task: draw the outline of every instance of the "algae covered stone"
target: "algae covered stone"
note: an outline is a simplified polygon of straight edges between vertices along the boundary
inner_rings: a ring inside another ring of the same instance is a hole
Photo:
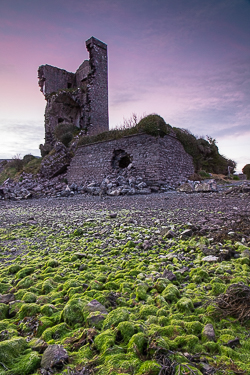
[[[158,308],[156,306],[152,305],[142,305],[139,311],[139,316],[144,319],[145,319],[149,316],[156,316]]]
[[[34,293],[28,292],[26,292],[23,297],[22,300],[27,303],[31,303],[36,302],[37,298],[37,297]]]
[[[180,296],[179,290],[178,290],[177,286],[173,285],[174,284],[170,284],[163,290],[162,295],[165,299],[166,300],[172,302],[177,302]]]
[[[34,303],[29,303],[25,304],[22,304],[22,305],[19,311],[19,317],[22,319],[26,317],[30,317],[34,316],[40,312],[40,306]]]
[[[108,349],[112,347],[115,343],[115,332],[110,329],[103,331],[102,333],[95,337],[94,343],[96,347],[100,352],[104,352]]]
[[[128,344],[128,350],[132,350],[135,353],[141,353],[141,354],[146,350],[148,341],[146,336],[144,333],[140,332],[138,333],[133,335],[130,340]]]
[[[41,307],[41,312],[42,314],[47,316],[49,317],[53,315],[53,314],[57,312],[57,308],[52,304],[46,304]]]
[[[48,342],[51,340],[59,340],[70,332],[69,328],[66,323],[61,323],[48,328],[43,332],[41,338],[47,342]]]
[[[11,366],[13,363],[13,361],[17,359],[24,352],[27,347],[27,344],[25,339],[21,337],[17,338],[14,338],[0,342],[0,362],[2,362],[7,367]]]
[[[136,375],[158,375],[161,368],[161,366],[155,361],[147,360],[149,361],[145,361],[140,367],[138,371],[137,373],[136,371]]]
[[[194,309],[193,303],[191,299],[184,297],[182,297],[177,303],[177,307],[180,312],[186,312],[193,311]]]
[[[40,366],[41,361],[41,357],[38,352],[29,351],[29,353],[27,353],[19,357],[18,361],[16,361],[11,369],[11,374],[14,375],[21,375],[19,374],[26,375],[33,374]]]
[[[8,309],[9,311],[8,305],[1,303],[0,304],[0,321],[6,319],[8,314]]]
[[[134,334],[135,332],[134,324],[132,322],[128,321],[124,321],[124,322],[119,323],[117,327],[117,338],[118,340],[120,336],[123,341],[125,342],[123,343],[127,343]]]
[[[146,300],[148,295],[147,294],[148,287],[144,284],[140,284],[142,285],[137,286],[136,290],[135,293],[136,291],[136,296],[137,300]]]
[[[86,304],[87,303],[82,300],[78,298],[77,299],[73,299],[69,300],[67,304],[65,306],[62,312],[62,318],[65,322],[71,326],[73,326],[78,323],[83,323],[84,321],[83,310]]]
[[[111,327],[112,326],[117,326],[120,322],[127,321],[129,318],[129,311],[123,308],[117,308],[109,313],[103,323],[103,328],[106,329]]]

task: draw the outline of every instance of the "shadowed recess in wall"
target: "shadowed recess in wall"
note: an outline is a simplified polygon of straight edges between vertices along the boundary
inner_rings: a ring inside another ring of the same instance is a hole
[[[126,168],[132,161],[130,155],[128,154],[123,150],[119,149],[120,150],[114,150],[113,155],[111,162],[112,167],[113,169]]]

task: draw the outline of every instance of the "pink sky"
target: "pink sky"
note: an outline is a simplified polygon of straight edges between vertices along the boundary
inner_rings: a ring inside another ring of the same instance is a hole
[[[196,135],[209,135],[217,139],[220,152],[227,157],[237,161],[239,171],[250,159],[250,2],[246,0],[189,0],[156,0],[118,1],[108,0],[74,0],[70,2],[62,0],[39,1],[35,0],[9,0],[0,4],[0,132],[3,142],[0,151],[0,158],[10,158],[16,154],[24,155],[28,153],[39,155],[38,145],[43,142],[44,134],[43,120],[45,101],[37,83],[37,66],[47,63],[74,72],[84,59],[89,58],[84,43],[92,35],[108,44],[109,71],[109,110],[111,127],[121,124],[124,118],[130,117],[132,113],[142,114],[157,113],[173,126],[187,128]]]

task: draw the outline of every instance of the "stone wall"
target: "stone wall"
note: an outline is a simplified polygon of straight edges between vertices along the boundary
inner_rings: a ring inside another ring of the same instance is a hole
[[[125,137],[121,139],[96,143],[79,147],[68,168],[67,177],[69,183],[86,184],[94,182],[99,183],[107,176],[113,174],[118,174],[127,169],[127,176],[133,176],[140,177],[149,184],[159,183],[166,184],[174,187],[194,173],[194,169],[192,157],[186,153],[181,143],[174,137],[169,135],[162,137],[155,137],[145,134],[136,135]]]

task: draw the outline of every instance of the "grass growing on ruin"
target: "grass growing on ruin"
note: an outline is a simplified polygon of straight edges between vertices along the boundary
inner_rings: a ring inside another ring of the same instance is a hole
[[[250,272],[250,260],[246,256],[247,246],[228,239],[219,244],[208,238],[195,236],[181,239],[180,234],[186,227],[158,220],[158,211],[153,212],[145,225],[135,222],[134,217],[141,214],[132,208],[129,212],[121,209],[117,218],[110,219],[109,212],[98,211],[76,213],[69,221],[65,215],[57,222],[52,216],[47,226],[23,221],[2,227],[0,231],[1,248],[0,255],[0,374],[40,374],[42,353],[47,345],[62,344],[69,354],[69,362],[61,369],[54,368],[54,374],[76,374],[85,367],[89,373],[119,375],[117,374],[158,375],[165,368],[172,374],[191,374],[200,375],[204,369],[204,364],[212,367],[216,375],[250,374],[250,340],[248,332],[250,326],[249,315],[242,321],[235,312],[231,315],[217,313],[216,306],[223,293],[233,296],[234,285],[244,285],[244,300],[249,294]],[[204,262],[202,248],[212,249],[216,247],[238,251],[240,258],[214,262]],[[204,332],[207,323],[214,325],[215,340],[208,339]],[[175,231],[175,237],[168,239],[166,234],[168,227]],[[175,276],[171,281],[164,275],[164,271],[170,272]],[[17,207],[20,218],[29,214]],[[13,300],[9,305],[4,302],[4,297]],[[98,302],[93,307],[92,300]]]
[[[80,138],[78,145],[79,146],[93,143],[118,139],[128,136],[143,133],[148,134],[154,136],[163,136],[169,133],[172,127],[164,121],[164,119],[158,115],[148,115],[140,120],[137,124],[136,118],[134,121],[127,123],[119,128],[114,129],[94,135],[90,136],[84,136]]]
[[[203,170],[207,173],[226,174],[228,173],[227,168],[229,164],[234,169],[236,165],[234,161],[228,160],[223,156],[219,154],[218,148],[216,144],[216,140],[209,137],[206,139],[196,137],[187,130],[173,127],[165,122],[163,118],[156,114],[152,114],[142,118],[138,123],[136,115],[135,115],[130,119],[124,122],[123,126],[105,132],[90,136],[82,136],[79,141],[78,146],[86,145],[93,143],[120,139],[126,136],[134,135],[142,133],[157,137],[158,136],[162,137],[169,134],[176,135],[178,140],[181,142],[186,152],[192,156],[194,165],[196,172]]]

